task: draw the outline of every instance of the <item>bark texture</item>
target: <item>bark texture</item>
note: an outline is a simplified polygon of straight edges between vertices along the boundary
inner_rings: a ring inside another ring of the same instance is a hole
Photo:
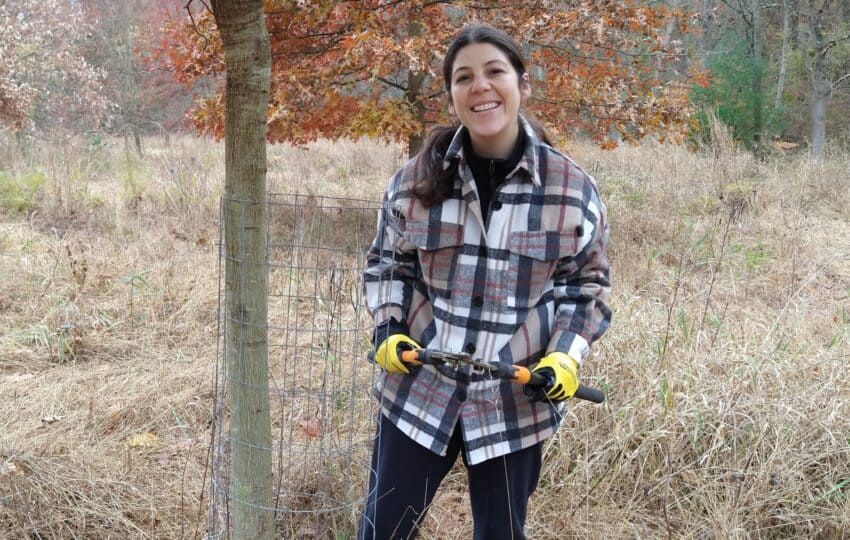
[[[213,0],[212,8],[223,45],[226,68],[226,99],[225,137],[226,165],[224,205],[226,303],[225,330],[230,418],[231,484],[230,510],[232,534],[235,539],[271,539],[275,536],[268,367],[266,240],[266,151],[267,117],[271,63],[269,41],[261,0]]]
[[[791,9],[790,0],[783,0],[783,8],[782,6],[783,18],[782,43],[780,60],[780,65],[775,97],[774,109],[779,109],[782,104],[782,97],[784,88],[787,66],[787,62],[789,50],[789,46],[791,39],[790,33]]]
[[[823,155],[826,138],[825,130],[826,122],[826,112],[833,89],[827,70],[828,58],[828,52],[831,47],[825,34],[824,19],[826,4],[819,7],[810,4],[808,16],[808,31],[811,51],[808,69],[812,92],[811,99],[811,155],[818,158]]]
[[[407,91],[405,93],[406,100],[415,111],[417,120],[420,126],[425,126],[425,105],[423,100],[422,91],[425,81],[426,74],[409,69],[408,72]],[[408,157],[413,158],[421,149],[424,143],[425,134],[422,132],[417,133],[413,133],[408,136]],[[424,31],[423,26],[420,20],[421,16],[421,12],[415,9],[411,14],[411,18],[408,27],[410,37],[420,37]]]

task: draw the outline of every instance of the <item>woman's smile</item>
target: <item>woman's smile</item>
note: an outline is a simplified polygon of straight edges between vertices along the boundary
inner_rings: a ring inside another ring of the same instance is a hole
[[[488,102],[480,105],[476,105],[472,107],[473,112],[477,112],[477,113],[489,111],[501,105],[497,102]]]

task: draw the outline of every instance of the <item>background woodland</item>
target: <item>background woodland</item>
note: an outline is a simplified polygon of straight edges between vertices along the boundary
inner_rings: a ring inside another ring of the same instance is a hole
[[[302,144],[321,138],[381,137],[417,148],[430,125],[447,121],[438,63],[449,38],[465,20],[486,20],[509,30],[525,47],[533,68],[534,97],[529,109],[554,132],[566,138],[587,137],[606,147],[647,136],[692,143],[706,140],[709,114],[716,114],[741,144],[757,152],[795,147],[821,154],[827,146],[846,147],[850,130],[850,0],[752,0],[637,2],[444,2],[440,1],[288,2],[269,0],[265,3],[273,56],[272,94],[269,115],[269,139]],[[6,0],[0,4],[0,123],[23,144],[26,138],[57,132],[86,135],[95,143],[102,134],[125,136],[141,152],[140,135],[191,129],[223,136],[223,59],[212,16],[202,2],[132,0],[118,3],[93,0],[87,2]]]

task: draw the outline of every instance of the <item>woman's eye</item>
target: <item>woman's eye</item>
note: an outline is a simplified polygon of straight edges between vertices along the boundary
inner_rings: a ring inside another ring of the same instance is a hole
[[[467,80],[468,80],[469,77],[465,75],[461,75],[463,76],[459,76],[456,80],[456,82],[463,82]]]

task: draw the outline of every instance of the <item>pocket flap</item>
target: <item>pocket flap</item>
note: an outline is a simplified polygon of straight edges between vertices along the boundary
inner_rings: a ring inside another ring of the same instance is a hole
[[[544,231],[523,231],[512,233],[509,246],[510,251],[525,256],[544,261],[554,261],[562,258],[575,256],[578,251],[578,245],[581,237],[578,231],[571,233]]]
[[[446,222],[412,221],[405,222],[403,234],[406,239],[421,249],[426,250],[434,250],[447,247],[463,245],[464,236],[464,229],[462,225],[456,223]]]

